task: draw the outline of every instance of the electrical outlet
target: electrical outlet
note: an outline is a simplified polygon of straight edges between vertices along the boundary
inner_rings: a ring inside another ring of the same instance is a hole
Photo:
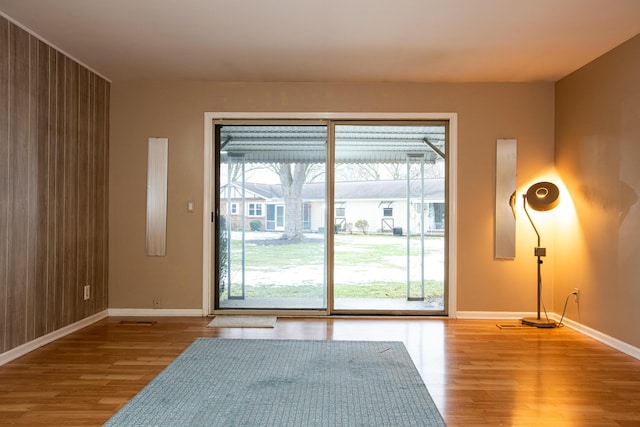
[[[160,307],[161,301],[160,297],[154,297],[153,300],[153,306],[154,308],[158,308]]]
[[[578,288],[574,288],[574,293],[573,291],[574,297],[574,301],[575,303],[579,303],[580,297],[580,290]]]
[[[83,289],[83,297],[85,301],[89,300],[90,298],[90,285],[85,285]]]

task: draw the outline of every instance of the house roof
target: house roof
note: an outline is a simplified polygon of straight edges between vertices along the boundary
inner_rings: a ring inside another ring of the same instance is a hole
[[[248,0],[240,1],[194,0],[0,0],[0,11],[112,81],[139,80],[200,80],[230,82],[525,82],[556,81],[622,43],[640,32],[640,0],[396,0],[392,1],[346,0],[303,1],[299,0]],[[354,107],[376,111],[376,100],[372,99]]]
[[[407,180],[397,180],[358,181],[354,182],[336,182],[334,189],[336,202],[351,200],[367,200],[394,201],[406,199],[407,191]],[[245,189],[267,200],[281,199],[283,196],[281,184],[263,184],[246,182]],[[444,201],[444,178],[429,178],[424,180],[424,194],[425,200],[438,201]],[[311,182],[303,185],[303,200],[308,201],[325,199],[326,190],[324,182]],[[420,180],[412,180],[409,188],[411,197],[420,197]]]

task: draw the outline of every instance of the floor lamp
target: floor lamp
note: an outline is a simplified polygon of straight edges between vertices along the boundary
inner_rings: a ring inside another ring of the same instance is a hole
[[[548,182],[540,182],[531,186],[523,196],[523,201],[525,212],[537,236],[537,247],[534,248],[534,255],[537,259],[537,317],[530,317],[521,319],[522,324],[542,328],[553,328],[557,326],[556,322],[548,319],[545,309],[545,319],[541,318],[541,302],[542,284],[541,271],[542,257],[546,256],[546,248],[541,247],[541,240],[540,235],[527,209],[527,205],[537,211],[548,211],[556,207],[559,202],[559,189],[555,184]]]

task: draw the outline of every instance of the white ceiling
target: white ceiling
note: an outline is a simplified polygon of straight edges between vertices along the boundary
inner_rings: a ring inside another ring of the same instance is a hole
[[[113,81],[137,79],[196,79],[222,81],[336,82],[497,82],[556,81],[640,32],[640,0],[59,0],[0,0],[0,11],[12,20],[27,28],[70,56]]]

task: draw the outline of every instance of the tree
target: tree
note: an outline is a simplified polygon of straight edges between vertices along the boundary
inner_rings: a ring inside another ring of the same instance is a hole
[[[338,164],[336,167],[336,181],[364,181],[393,180],[406,179],[407,175],[407,167],[406,162],[396,162],[392,163],[384,163]],[[444,161],[437,161],[432,163],[428,161],[425,165],[425,169],[424,174],[425,178],[439,178],[444,176]],[[409,176],[414,179],[419,178],[421,174],[420,169],[415,167],[418,163],[414,163]]]
[[[282,163],[277,163],[258,165],[247,165],[240,161],[230,162],[229,168],[222,171],[229,175],[233,182],[242,182],[243,173],[246,180],[251,173],[267,170],[274,172],[279,178],[283,194],[285,209],[285,231],[281,239],[294,241],[299,240],[304,238],[303,232],[302,215],[302,188],[306,182],[312,182],[318,179],[322,179],[325,173],[324,164]]]
[[[280,163],[276,165],[282,188],[285,207],[285,232],[280,239],[297,241],[303,239],[302,220],[302,189],[306,181],[307,175],[312,166],[311,164],[289,163]]]

